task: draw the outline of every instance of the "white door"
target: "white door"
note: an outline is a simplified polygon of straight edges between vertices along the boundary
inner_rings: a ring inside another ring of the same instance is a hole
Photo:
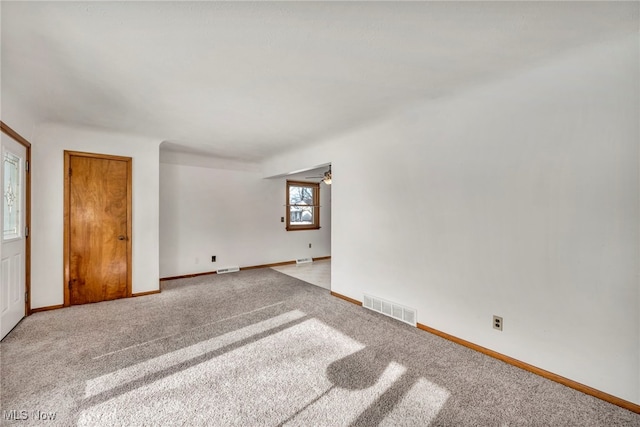
[[[26,216],[26,184],[25,179],[26,157],[26,148],[5,134],[1,133],[0,193],[1,197],[0,222],[2,226],[2,233],[0,240],[0,339],[5,337],[25,315],[26,269],[25,263],[26,257],[26,238],[25,234]]]

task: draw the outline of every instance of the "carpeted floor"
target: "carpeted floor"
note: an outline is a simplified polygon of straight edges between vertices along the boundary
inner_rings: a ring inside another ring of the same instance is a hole
[[[328,295],[328,291],[267,268],[164,282],[162,294],[81,306],[34,314],[23,321],[0,345],[3,423],[21,425],[139,426],[144,425],[270,426],[285,425],[314,426],[367,425],[472,426],[640,426],[640,416]],[[7,417],[29,418],[21,421],[6,421]],[[36,419],[55,416],[53,422]]]

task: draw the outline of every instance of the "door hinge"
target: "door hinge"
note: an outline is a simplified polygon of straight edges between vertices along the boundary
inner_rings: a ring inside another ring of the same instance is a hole
[[[28,292],[25,292],[25,303],[29,302],[28,301]]]
[[[29,227],[27,227],[29,226],[25,227],[25,237],[27,237],[28,239],[29,235]]]
[[[26,172],[30,172],[30,162],[28,161],[26,161],[25,166],[26,164],[25,168],[26,166]]]
[[[72,170],[73,169],[69,168],[68,173],[69,176],[72,176]]]
[[[70,289],[72,285],[71,286],[72,282],[71,279],[68,283],[68,288]]]

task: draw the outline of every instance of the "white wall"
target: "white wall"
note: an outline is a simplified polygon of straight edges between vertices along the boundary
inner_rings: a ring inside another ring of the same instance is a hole
[[[63,304],[63,230],[64,150],[68,150],[133,157],[133,234],[132,239],[133,251],[132,292],[137,293],[159,289],[158,257],[159,247],[158,229],[159,225],[159,140],[87,129],[74,128],[52,124],[45,124],[37,127],[32,155],[32,274],[31,278],[32,308]]]
[[[0,119],[6,124],[28,141],[33,144],[33,137],[37,121],[36,115],[31,112],[20,104],[20,102],[8,96],[7,92],[3,92],[0,98]]]
[[[362,129],[313,147],[275,157],[264,163],[264,176],[306,166],[331,158],[334,175],[333,191],[332,290],[360,300],[365,292],[417,308],[419,322],[622,398],[640,404],[639,231],[640,214],[638,36],[581,49],[516,77],[420,106],[373,127]],[[504,332],[492,330],[491,319],[493,314],[504,316]]]
[[[261,173],[248,167],[238,170],[160,163],[160,277],[166,277],[210,271],[229,266],[248,266],[287,261],[303,257],[317,257],[330,255],[331,214],[331,199],[330,188],[321,183],[321,230],[285,231],[285,224],[279,221],[285,213],[285,178],[263,179]],[[217,255],[217,263],[211,263],[211,255]]]

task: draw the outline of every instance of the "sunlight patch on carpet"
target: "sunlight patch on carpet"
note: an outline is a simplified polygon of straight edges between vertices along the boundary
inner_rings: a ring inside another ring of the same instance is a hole
[[[444,406],[450,396],[449,391],[431,382],[424,378],[419,378],[409,391],[393,409],[380,425],[392,427],[405,424],[420,425],[427,425],[436,418],[437,415]]]
[[[357,420],[366,409],[375,405],[406,377],[407,369],[395,360],[382,360],[367,378],[366,364],[361,372],[356,367],[372,356],[364,345],[317,319],[308,319],[220,354],[189,363],[193,358],[261,333],[305,316],[301,311],[293,311],[273,318],[92,380],[87,383],[86,394],[91,405],[80,413],[77,426],[109,425],[158,425],[181,424],[216,425],[345,425]],[[395,408],[389,407],[381,416],[391,425],[402,412],[403,420],[425,421],[433,419],[449,397],[449,392],[422,378],[407,385],[407,393],[401,395]],[[148,375],[184,362],[177,372],[155,378]],[[133,379],[146,377],[147,381],[128,387]],[[93,402],[99,393],[108,398]]]
[[[306,315],[298,310],[294,310],[234,331],[190,346],[119,370],[88,381],[85,390],[85,398],[93,396],[142,378],[162,370],[167,369],[208,353],[249,338],[292,321],[302,318]]]
[[[340,388],[333,388],[324,396],[292,418],[286,425],[318,426],[323,425],[349,425],[369,406],[398,380],[407,369],[395,362],[391,362],[383,372],[376,383],[370,387],[360,390],[351,390]],[[334,418],[330,414],[339,414],[339,419]]]

